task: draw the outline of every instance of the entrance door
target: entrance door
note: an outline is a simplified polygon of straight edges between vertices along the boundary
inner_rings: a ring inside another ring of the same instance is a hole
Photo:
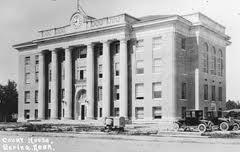
[[[81,105],[81,120],[84,120],[85,118],[85,114],[86,108],[85,110],[85,105]]]

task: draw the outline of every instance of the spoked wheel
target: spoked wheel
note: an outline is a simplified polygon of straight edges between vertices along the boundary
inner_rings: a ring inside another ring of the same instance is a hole
[[[206,132],[207,128],[205,124],[199,124],[198,127],[199,132],[203,133]]]
[[[213,123],[211,121],[208,125],[208,128],[210,132],[215,130],[215,127]]]
[[[234,122],[232,130],[234,131],[238,131],[239,129],[239,124],[235,123]]]
[[[229,124],[226,122],[222,122],[220,125],[220,130],[223,131],[228,131],[229,129]]]
[[[178,131],[180,127],[180,125],[179,124],[175,122],[173,125],[173,129],[174,131]]]

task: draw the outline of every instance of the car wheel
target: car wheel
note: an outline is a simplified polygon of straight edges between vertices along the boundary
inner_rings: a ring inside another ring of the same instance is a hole
[[[199,132],[203,133],[206,132],[207,128],[205,124],[199,124],[198,127]]]
[[[177,123],[174,123],[173,125],[173,129],[174,131],[178,131],[180,127],[181,126]]]
[[[238,131],[239,129],[239,124],[235,123],[234,122],[232,130],[234,131]]]
[[[228,131],[229,129],[229,124],[226,122],[222,122],[220,125],[220,130],[223,131]]]
[[[215,130],[215,127],[213,123],[211,121],[208,125],[208,127],[210,132]]]

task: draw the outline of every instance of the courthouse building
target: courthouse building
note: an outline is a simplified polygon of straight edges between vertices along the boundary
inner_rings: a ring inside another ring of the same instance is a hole
[[[173,120],[181,116],[186,109],[218,110],[224,109],[226,100],[226,48],[230,43],[230,37],[225,34],[225,27],[215,21],[200,13],[191,14],[182,16],[176,15],[156,15],[137,18],[126,14],[122,14],[98,19],[86,15],[80,10],[72,15],[69,25],[61,27],[39,31],[39,37],[34,40],[12,46],[19,51],[19,79],[18,84],[19,98],[18,121],[22,121],[38,119],[42,120],[47,119],[54,120],[59,119],[63,120],[70,119],[78,120],[93,119],[100,120],[105,117],[112,116],[122,116],[134,122],[148,121],[146,122]]]

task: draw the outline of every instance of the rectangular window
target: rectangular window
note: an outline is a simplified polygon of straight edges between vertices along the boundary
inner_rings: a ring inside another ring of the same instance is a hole
[[[117,43],[115,45],[115,52],[116,54],[119,53],[120,49],[120,45],[121,44]]]
[[[25,111],[24,109],[24,119],[30,119],[30,110],[26,109]]]
[[[37,54],[35,57],[35,82],[38,82],[39,78],[39,57]]]
[[[104,55],[103,54],[103,49],[102,45],[98,44],[96,46],[95,44],[94,51],[97,52],[98,56]]]
[[[88,50],[84,49],[80,51],[80,58],[86,58],[87,56],[87,51]]]
[[[119,85],[115,85],[115,100],[119,100],[120,96],[120,94]]]
[[[49,65],[49,82],[53,81],[52,80],[52,67],[50,63]]]
[[[65,89],[62,89],[61,92],[61,99],[63,100],[65,97]]]
[[[144,41],[142,40],[138,40],[136,44],[136,52],[143,52],[144,50]]]
[[[51,109],[48,109],[48,118],[50,118],[51,114]]]
[[[204,86],[204,100],[208,100],[208,85],[206,83]]]
[[[153,115],[153,119],[161,119],[162,117],[162,111],[161,113],[162,108],[160,106],[158,107],[153,107],[152,109]]]
[[[102,78],[103,76],[102,71],[102,67],[101,63],[98,67],[98,74],[99,78]]]
[[[137,84],[135,85],[136,99],[144,99],[144,84],[142,83]]]
[[[205,53],[203,55],[203,63],[204,69],[202,70],[206,73],[208,73],[208,55],[209,54]]]
[[[30,102],[30,91],[25,91],[25,92],[24,96],[25,94],[24,101],[25,99],[25,104],[29,104]]]
[[[98,101],[101,101],[102,99],[102,86],[99,86],[98,89]]]
[[[35,72],[35,82],[38,82],[39,80],[39,72]]]
[[[51,103],[51,90],[49,90],[48,93],[48,103]]]
[[[38,91],[35,91],[35,103],[38,103]]]
[[[215,93],[215,86],[212,86],[212,101],[215,101],[216,98]]]
[[[26,73],[25,74],[25,82],[26,84],[30,84],[30,73],[28,72]]]
[[[119,117],[119,108],[114,108],[114,115],[115,117]]]
[[[25,57],[25,66],[30,65],[30,57]]]
[[[222,87],[219,87],[218,90],[219,97],[219,101],[222,101]]]
[[[35,115],[34,113],[35,119],[38,119],[38,111],[39,110],[35,109]]]
[[[161,98],[162,96],[161,86],[161,82],[155,82],[157,83],[153,83],[152,86],[152,94],[154,99],[157,98]]]
[[[187,99],[187,85],[184,81],[182,84],[181,91],[181,99]]]
[[[120,72],[119,67],[119,63],[115,63],[115,76],[119,76],[119,70]]]
[[[184,51],[186,48],[186,38],[182,38],[181,41],[181,47]]]
[[[65,66],[63,61],[61,68],[61,74],[62,80],[65,80]]]
[[[137,60],[136,63],[136,74],[143,74],[144,72],[144,64],[143,60]]]
[[[102,115],[102,108],[99,108],[99,116],[101,119]]]
[[[161,46],[162,37],[155,37],[157,38],[153,38],[153,49],[159,49]]]
[[[181,109],[182,114],[182,118],[185,118],[186,107],[182,107],[182,111]]]
[[[82,80],[86,79],[86,70],[80,70],[80,80]]]
[[[136,107],[135,110],[135,118],[138,119],[144,119],[144,108],[142,107]]]
[[[36,55],[35,58],[35,70],[36,72],[39,71],[39,55]]]
[[[154,58],[153,61],[153,73],[160,73],[161,69],[161,63],[162,59],[160,58]]]

